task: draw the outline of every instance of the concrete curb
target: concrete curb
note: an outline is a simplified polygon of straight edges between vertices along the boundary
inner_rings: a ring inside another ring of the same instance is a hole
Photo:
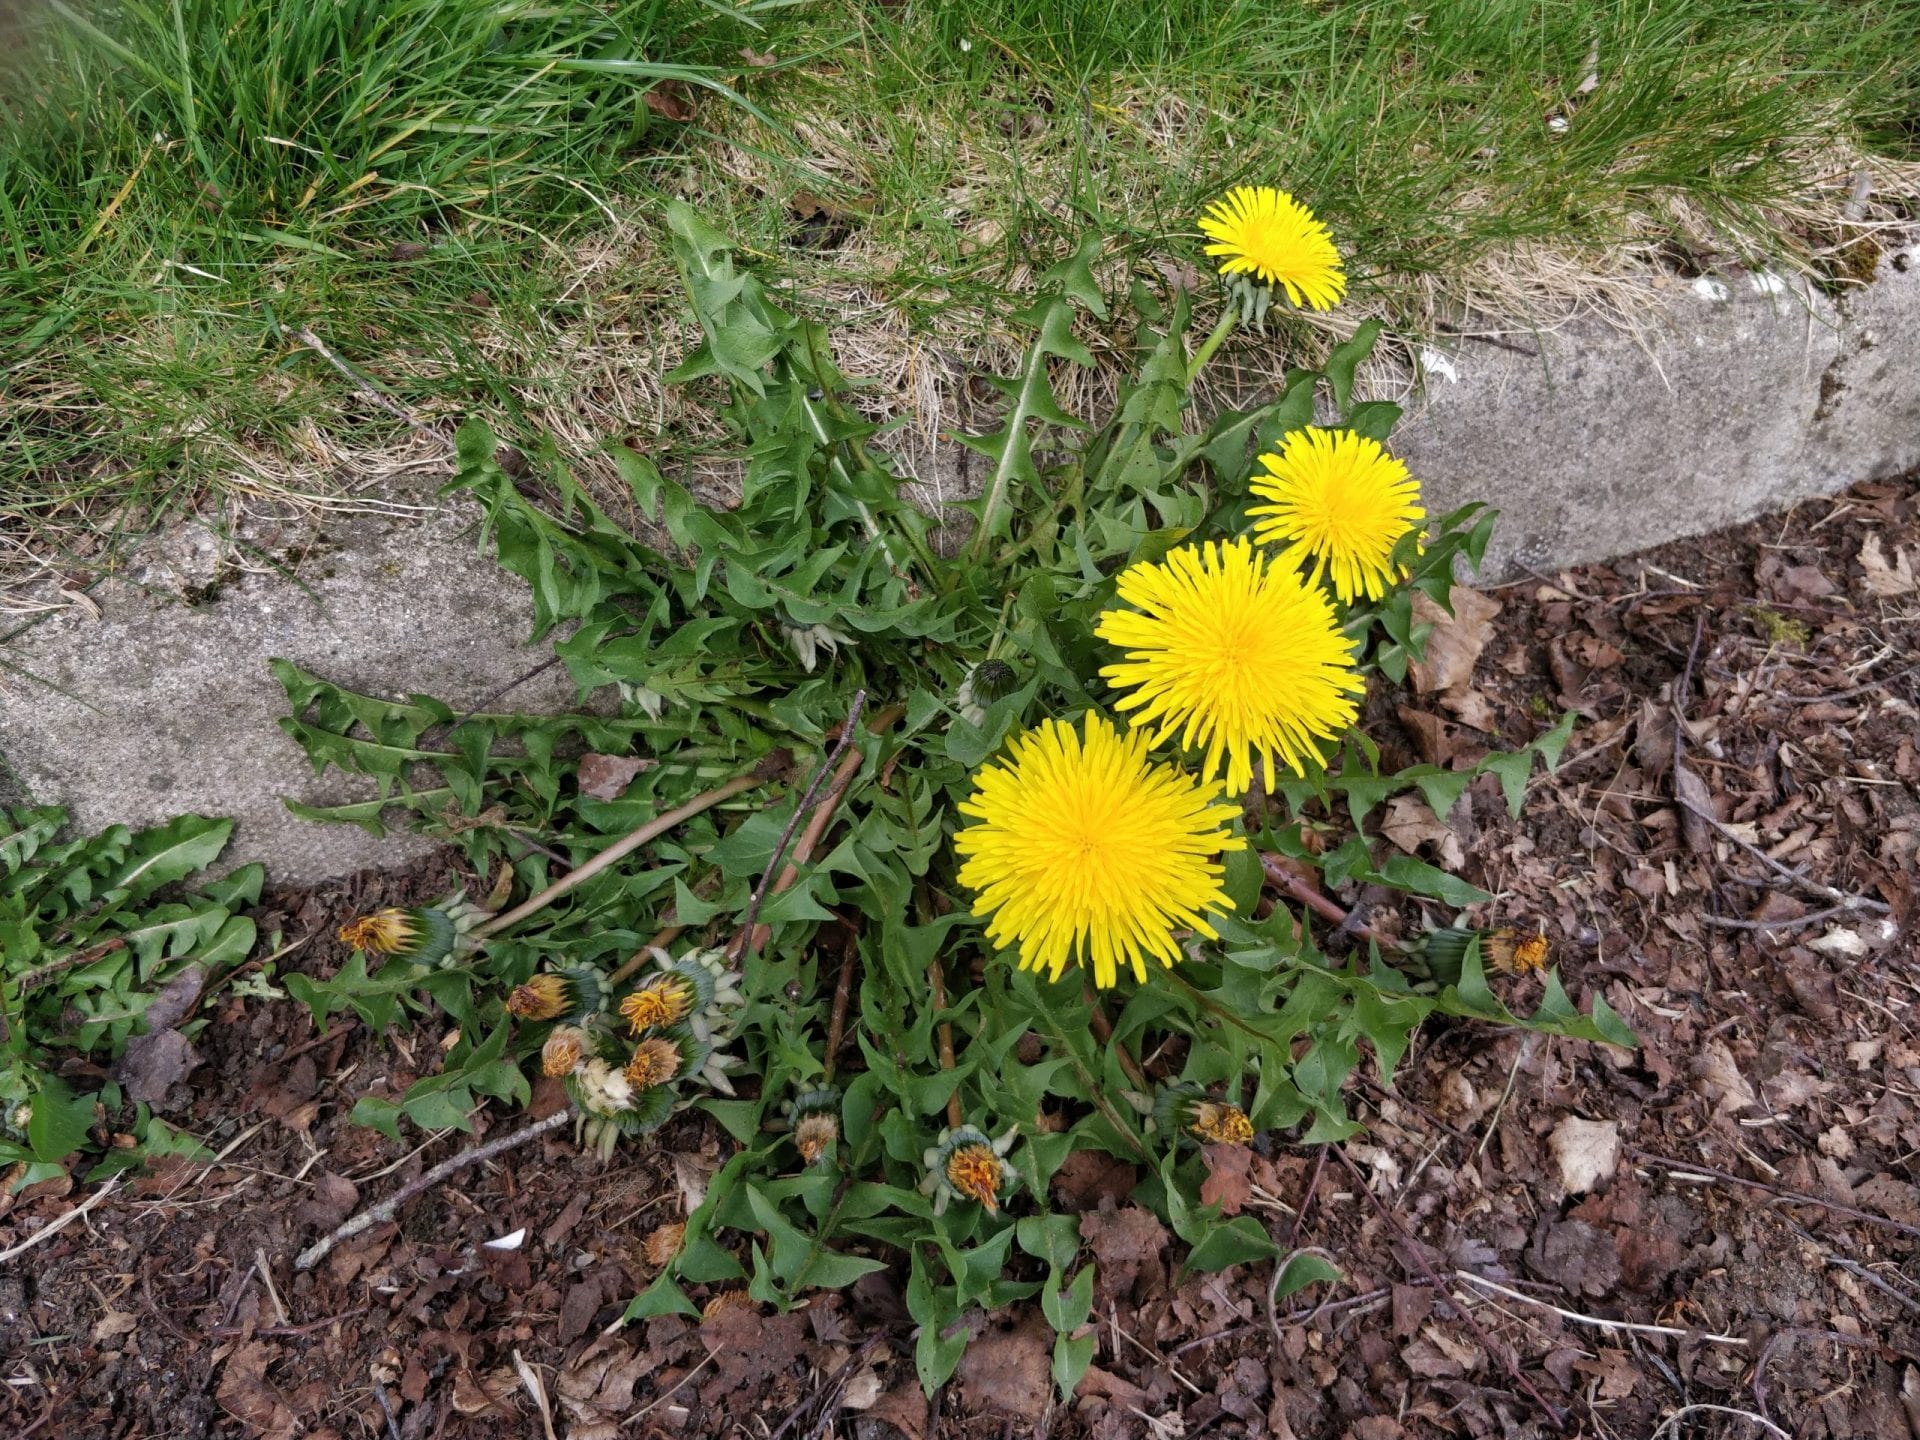
[[[551,653],[526,644],[532,609],[527,589],[476,549],[470,503],[432,504],[428,495],[420,521],[372,516],[328,519],[322,548],[267,547],[296,559],[297,581],[271,573],[242,576],[205,599],[205,582],[172,587],[204,598],[190,606],[117,578],[95,590],[99,620],[72,608],[24,631],[8,645],[0,675],[0,751],[33,800],[67,803],[78,826],[152,823],[187,810],[238,820],[227,861],[265,860],[276,880],[303,883],[416,857],[433,842],[294,820],[278,796],[329,805],[372,792],[338,774],[316,779],[296,746],[275,726],[285,702],[265,663],[282,655],[342,685],[377,692],[401,684],[465,706],[523,674]],[[1426,488],[1430,514],[1478,498],[1504,511],[1488,570],[1492,576],[1618,555],[1728,525],[1849,484],[1920,469],[1920,246],[1885,260],[1876,281],[1838,303],[1767,275],[1739,276],[1670,286],[1674,304],[1643,343],[1595,322],[1539,338],[1533,356],[1470,341],[1427,353],[1427,387],[1394,441]],[[513,691],[514,708],[553,711],[573,705],[572,685],[557,667]],[[203,531],[170,536],[175,572],[210,564]]]

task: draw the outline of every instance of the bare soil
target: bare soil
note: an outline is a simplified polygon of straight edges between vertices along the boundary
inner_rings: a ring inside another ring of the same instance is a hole
[[[1912,480],[1876,484],[1708,539],[1494,589],[1438,639],[1435,663],[1405,688],[1375,687],[1369,725],[1395,763],[1470,764],[1489,747],[1523,744],[1569,707],[1583,718],[1558,774],[1537,779],[1516,822],[1487,778],[1443,821],[1412,801],[1387,811],[1383,840],[1452,867],[1499,897],[1475,919],[1545,936],[1576,1001],[1604,993],[1644,1042],[1634,1054],[1455,1022],[1426,1029],[1388,1091],[1356,1082],[1351,1100],[1369,1133],[1327,1153],[1269,1134],[1231,1196],[1284,1240],[1332,1258],[1343,1277],[1269,1308],[1267,1267],[1187,1278],[1165,1229],[1130,1201],[1130,1166],[1078,1156],[1055,1186],[1100,1263],[1096,1363],[1071,1406],[1050,1399],[1045,1328],[1035,1313],[986,1316],[960,1375],[930,1406],[919,1394],[899,1282],[883,1274],[786,1317],[730,1304],[699,1325],[664,1318],[615,1329],[627,1299],[655,1275],[644,1245],[723,1159],[723,1139],[691,1117],[602,1167],[578,1154],[566,1129],[440,1185],[301,1276],[291,1260],[312,1239],[466,1144],[456,1133],[398,1146],[346,1119],[358,1095],[395,1092],[435,1064],[441,1034],[317,1033],[302,1007],[216,991],[197,1069],[163,1111],[218,1156],[145,1174],[0,1271],[0,1433],[21,1437],[396,1437],[569,1436],[1135,1437],[1742,1436],[1920,1437],[1920,1053],[1915,894],[1920,825],[1920,491]],[[333,928],[367,907],[443,894],[456,875],[442,862],[270,898],[261,930],[311,938],[286,964],[324,974],[342,963]],[[18,1243],[85,1200],[84,1185],[58,1180],[0,1199],[0,1247]],[[1331,897],[1388,939],[1448,918],[1364,892]],[[1537,974],[1494,978],[1516,1010],[1538,1001]],[[1329,950],[1347,938],[1313,918]]]

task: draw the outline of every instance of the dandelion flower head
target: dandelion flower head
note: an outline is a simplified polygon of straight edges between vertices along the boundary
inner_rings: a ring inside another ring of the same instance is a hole
[[[1130,694],[1116,703],[1136,727],[1151,731],[1154,746],[1175,737],[1182,746],[1204,746],[1203,775],[1224,772],[1228,793],[1243,794],[1251,785],[1257,759],[1270,788],[1275,782],[1276,760],[1298,774],[1321,740],[1337,735],[1357,718],[1356,697],[1365,687],[1352,668],[1351,647],[1324,592],[1303,582],[1296,568],[1271,563],[1245,539],[1173,549],[1163,561],[1135,564],[1121,574],[1116,595],[1123,606],[1101,615],[1095,633],[1126,652],[1124,661],[1102,667],[1102,676]]]
[[[1314,580],[1327,573],[1342,603],[1381,598],[1394,579],[1390,558],[1398,542],[1425,519],[1419,489],[1404,463],[1386,452],[1378,442],[1349,430],[1327,430],[1309,426],[1287,434],[1277,452],[1260,457],[1267,473],[1252,480],[1252,493],[1270,503],[1249,507],[1259,542],[1284,545],[1283,558],[1296,564],[1312,559]]]
[[[987,935],[1000,948],[1018,948],[1020,966],[1059,977],[1070,961],[1091,967],[1096,985],[1112,987],[1123,963],[1144,983],[1149,956],[1170,968],[1181,954],[1172,932],[1183,927],[1217,939],[1205,915],[1227,905],[1218,853],[1244,848],[1245,841],[1226,830],[1236,810],[1220,802],[1220,788],[1148,759],[1148,736],[1140,729],[1122,737],[1105,717],[1088,712],[1081,730],[1052,719],[1010,741],[1006,757],[978,771],[972,796],[958,808],[975,822],[960,831],[955,843],[963,862],[957,878],[976,893],[973,913],[988,919]]]
[[[1220,271],[1225,277],[1247,274],[1271,286],[1282,287],[1293,304],[1326,311],[1339,302],[1347,288],[1342,259],[1326,226],[1287,192],[1271,187],[1238,186],[1210,205],[1199,221],[1199,228],[1211,241],[1204,253],[1221,260]]]

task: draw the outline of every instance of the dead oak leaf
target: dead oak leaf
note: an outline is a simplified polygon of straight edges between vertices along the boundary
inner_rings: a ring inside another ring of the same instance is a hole
[[[1050,1329],[1036,1317],[1030,1315],[1012,1330],[988,1331],[969,1344],[955,1375],[965,1393],[975,1405],[1029,1421],[1037,1421],[1047,1412],[1052,1400],[1051,1358],[1052,1338]]]
[[[1244,1145],[1210,1144],[1203,1147],[1202,1153],[1208,1173],[1200,1188],[1199,1195],[1203,1205],[1220,1204],[1222,1215],[1233,1216],[1240,1214],[1251,1196],[1249,1169],[1253,1156],[1251,1149]]]
[[[1390,799],[1380,827],[1380,834],[1398,849],[1410,855],[1417,854],[1422,844],[1433,844],[1435,861],[1444,869],[1455,873],[1465,865],[1464,849],[1457,835],[1437,817],[1422,797],[1412,794],[1403,794]]]
[[[1568,1115],[1557,1124],[1548,1141],[1559,1170],[1563,1189],[1570,1195],[1588,1193],[1612,1178],[1621,1156],[1621,1143],[1617,1125],[1611,1121],[1591,1121]]]
[[[1092,1249],[1096,1263],[1096,1289],[1107,1299],[1128,1297],[1143,1278],[1150,1282],[1162,1275],[1162,1256],[1171,1240],[1168,1230],[1150,1211],[1136,1205],[1110,1212],[1093,1212],[1081,1216],[1080,1233]]]
[[[1716,1039],[1707,1042],[1700,1056],[1695,1059],[1692,1069],[1708,1098],[1716,1101],[1716,1114],[1728,1114],[1756,1106],[1757,1097],[1752,1087],[1742,1074],[1732,1052],[1723,1041]]]
[[[693,120],[696,112],[689,87],[682,81],[669,79],[662,81],[646,91],[642,98],[647,108],[666,119],[683,123]]]
[[[581,793],[592,798],[611,802],[619,799],[636,775],[658,763],[641,757],[620,757],[591,753],[581,757],[578,768],[578,782]]]
[[[1430,624],[1424,658],[1411,664],[1408,672],[1416,692],[1424,694],[1465,690],[1470,684],[1475,665],[1492,635],[1492,619],[1502,611],[1501,603],[1464,587],[1454,586],[1450,594],[1452,615],[1421,592],[1413,597],[1413,618],[1416,624]]]
[[[249,1426],[254,1434],[266,1440],[290,1440],[300,1428],[295,1416],[266,1377],[267,1370],[279,1357],[279,1349],[271,1343],[255,1340],[240,1344],[227,1358],[215,1394],[217,1401],[227,1413]]]
[[[1869,594],[1879,597],[1894,597],[1913,593],[1920,588],[1909,553],[1897,547],[1890,562],[1882,546],[1881,536],[1875,531],[1864,538],[1858,558],[1864,572],[1866,588]]]

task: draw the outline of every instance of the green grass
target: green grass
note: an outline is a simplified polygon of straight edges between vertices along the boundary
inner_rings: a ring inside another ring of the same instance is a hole
[[[678,317],[657,303],[677,292],[652,228],[662,198],[685,193],[816,298],[853,304],[873,321],[868,368],[904,372],[929,352],[973,353],[1035,267],[1099,227],[1150,281],[1154,257],[1195,259],[1193,214],[1234,181],[1282,183],[1321,213],[1352,260],[1355,304],[1429,324],[1437,296],[1487,294],[1527,256],[1557,256],[1557,281],[1659,248],[1706,260],[1756,253],[1825,266],[1849,238],[1838,212],[1864,156],[1883,168],[1873,215],[1913,214],[1920,185],[1920,72],[1907,0],[1696,0],[1668,5],[1377,0],[970,0],[963,4],[660,0],[558,5],[520,0],[143,1],[78,11],[42,0],[0,93],[0,447],[0,517],[55,556],[133,498],[141,524],[236,479],[323,487],[338,457],[392,441],[397,425],[289,336],[303,325],[427,412],[481,409],[512,432],[549,431],[569,447],[657,420],[656,377],[676,345]],[[655,113],[644,95],[665,78],[698,107],[690,124]],[[792,204],[804,189],[833,212],[807,222]]]

